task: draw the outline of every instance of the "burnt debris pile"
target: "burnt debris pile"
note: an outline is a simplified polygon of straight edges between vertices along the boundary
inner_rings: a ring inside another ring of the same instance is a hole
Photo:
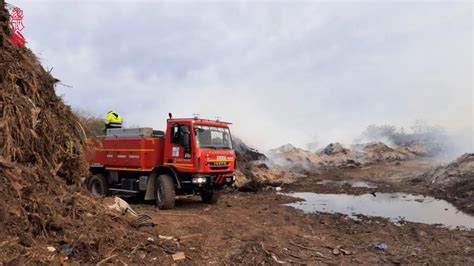
[[[420,183],[429,187],[433,195],[442,198],[448,199],[460,208],[470,213],[474,213],[474,153],[466,153],[448,164],[437,167],[419,176],[412,179],[412,183]]]

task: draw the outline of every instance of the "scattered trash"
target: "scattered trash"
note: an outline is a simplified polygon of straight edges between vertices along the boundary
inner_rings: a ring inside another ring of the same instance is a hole
[[[186,259],[185,253],[183,252],[178,252],[174,254],[173,253],[172,257],[174,261],[178,261]]]
[[[277,191],[281,191],[283,189],[280,187],[276,187],[275,190]]]
[[[384,243],[373,243],[375,244],[371,244],[370,246],[378,250],[384,251],[387,250],[388,246]]]
[[[139,214],[134,211],[127,202],[122,199],[118,197],[114,197],[115,203],[112,205],[108,206],[108,208],[122,212],[124,214],[128,213],[137,218],[131,223],[133,227],[137,228],[144,227],[153,227],[156,225],[152,222],[147,222],[152,219],[149,215],[145,214]]]
[[[109,208],[123,213],[124,214],[128,212],[135,216],[139,216],[138,215],[130,206],[127,202],[122,199],[118,197],[114,197],[115,203],[107,207]]]
[[[148,237],[147,240],[147,241],[154,242],[154,239],[152,237]]]
[[[153,227],[156,225],[152,222],[147,222],[152,219],[149,215],[145,214],[141,214],[139,215],[138,215],[137,219],[132,222],[132,226],[136,228],[145,227]]]
[[[55,252],[56,250],[57,249],[51,246],[49,246],[48,245],[47,250],[51,252]]]

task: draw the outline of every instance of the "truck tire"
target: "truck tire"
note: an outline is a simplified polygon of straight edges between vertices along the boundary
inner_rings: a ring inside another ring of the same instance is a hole
[[[159,176],[158,176],[155,183],[155,193],[156,205],[157,205],[159,209],[163,210],[168,209],[173,209],[175,204],[175,188],[173,180],[169,175],[164,174]]]
[[[106,196],[110,194],[108,181],[107,180],[102,174],[96,174],[90,178],[87,185],[88,190],[93,194],[97,196]]]
[[[201,193],[201,197],[203,202],[206,203],[213,204],[218,202],[221,193],[216,191],[212,191],[208,192],[205,192]]]

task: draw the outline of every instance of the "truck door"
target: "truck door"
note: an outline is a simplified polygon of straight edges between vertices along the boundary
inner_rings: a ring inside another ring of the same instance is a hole
[[[167,149],[167,152],[165,162],[167,165],[171,165],[181,170],[192,169],[194,165],[193,164],[192,152],[191,137],[189,125],[176,123],[170,127],[170,149]]]

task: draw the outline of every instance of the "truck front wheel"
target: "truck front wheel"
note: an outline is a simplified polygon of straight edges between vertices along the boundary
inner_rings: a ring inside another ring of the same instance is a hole
[[[205,192],[201,193],[201,197],[203,202],[206,203],[211,203],[209,204],[217,203],[220,197],[220,192],[215,191],[211,191],[209,192]]]
[[[174,183],[172,179],[169,175],[164,174],[159,176],[158,176],[155,183],[155,192],[156,204],[158,208],[163,210],[166,209],[173,209],[175,204],[175,190]]]
[[[101,174],[96,174],[89,179],[87,186],[88,190],[93,194],[97,196],[105,196],[109,195],[109,186],[106,178]]]

